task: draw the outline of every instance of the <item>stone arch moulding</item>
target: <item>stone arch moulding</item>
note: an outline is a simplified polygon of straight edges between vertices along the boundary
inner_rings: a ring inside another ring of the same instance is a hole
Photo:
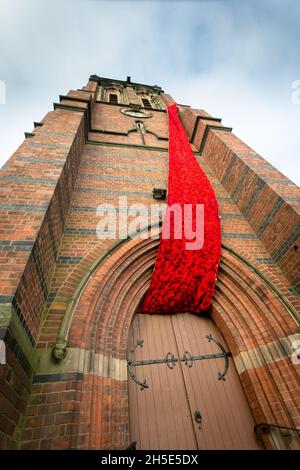
[[[54,351],[64,351],[67,343],[67,351],[73,356],[77,350],[78,369],[83,373],[80,408],[78,420],[78,443],[74,442],[73,447],[96,449],[126,449],[129,444],[127,368],[126,351],[130,324],[149,285],[157,251],[159,227],[155,238],[133,239],[117,243],[111,252],[96,262],[87,279],[83,280],[77,294],[77,300],[65,318]],[[296,398],[299,385],[299,376],[291,358],[293,340],[299,339],[296,312],[274,285],[253,266],[228,247],[223,245],[222,257],[211,314],[212,318],[222,333],[230,349],[256,424],[264,422],[275,423],[295,428],[300,424],[294,416],[299,416],[299,405]],[[273,440],[273,446],[281,447],[281,442]],[[56,361],[63,357],[63,353],[56,355]],[[271,440],[267,440],[265,445],[270,446]]]

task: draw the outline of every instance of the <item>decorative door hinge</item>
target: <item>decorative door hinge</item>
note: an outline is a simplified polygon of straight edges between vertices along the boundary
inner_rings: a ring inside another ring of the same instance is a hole
[[[129,375],[136,384],[140,386],[141,390],[149,388],[149,384],[147,383],[146,379],[142,380],[138,379],[133,371],[133,367],[158,364],[166,364],[170,369],[174,368],[177,362],[184,362],[190,369],[195,361],[224,358],[224,368],[223,372],[218,372],[218,380],[225,380],[229,365],[228,357],[230,357],[231,353],[226,351],[222,345],[218,341],[214,340],[211,334],[204,337],[210,342],[214,342],[220,349],[221,353],[202,355],[196,355],[194,356],[187,351],[186,350],[181,358],[176,358],[172,353],[168,352],[165,358],[157,359],[134,360],[134,354],[137,347],[143,347],[144,340],[138,339],[129,353],[127,364],[128,364],[128,371]]]

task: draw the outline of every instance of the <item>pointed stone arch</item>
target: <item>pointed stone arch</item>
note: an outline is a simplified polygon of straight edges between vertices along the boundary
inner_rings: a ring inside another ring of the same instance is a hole
[[[149,238],[145,240],[133,239],[120,243],[104,258],[97,263],[87,279],[83,282],[67,328],[68,349],[82,351],[80,358],[83,375],[79,404],[78,432],[74,446],[80,448],[125,449],[129,443],[127,369],[126,353],[128,332],[132,320],[149,285],[158,246],[158,239]],[[227,247],[223,247],[222,258],[213,304],[210,314],[223,335],[231,351],[247,398],[256,423],[266,422],[295,427],[300,425],[292,416],[297,416],[296,409],[299,405],[293,393],[299,386],[299,377],[290,357],[293,351],[292,344],[297,335],[298,329],[292,306],[257,268]]]

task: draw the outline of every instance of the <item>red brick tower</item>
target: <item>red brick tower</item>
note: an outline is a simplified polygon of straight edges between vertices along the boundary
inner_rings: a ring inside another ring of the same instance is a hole
[[[127,196],[128,204],[153,205],[153,188],[167,189],[168,161],[168,124],[166,106],[174,100],[159,87],[124,81],[107,79],[93,75],[85,88],[69,91],[34,129],[1,170],[1,198],[0,337],[6,345],[6,364],[0,364],[0,447],[27,449],[73,448],[124,449],[135,439],[129,422],[130,404],[128,397],[127,348],[131,322],[148,287],[158,244],[157,238],[100,240],[96,233],[97,222],[96,209],[102,202],[118,206],[120,196]],[[264,448],[292,448],[298,445],[292,429],[300,426],[299,383],[299,289],[299,225],[300,191],[295,185],[239,139],[217,119],[202,110],[179,104],[180,115],[196,157],[216,191],[221,216],[223,248],[221,265],[210,317],[232,354],[231,365],[238,377],[254,424],[266,423],[272,426],[260,428]]]

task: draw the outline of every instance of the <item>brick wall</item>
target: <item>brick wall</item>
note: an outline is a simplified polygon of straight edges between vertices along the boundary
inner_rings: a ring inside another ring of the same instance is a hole
[[[142,203],[148,206],[153,202],[152,187],[167,188],[168,156],[168,125],[166,111],[151,111],[154,117],[144,120],[145,129],[144,140],[136,129],[134,119],[121,113],[123,106],[94,102],[97,83],[92,79],[83,90],[68,92],[35,130],[35,135],[24,142],[2,171],[2,193],[3,224],[1,230],[3,268],[0,272],[3,306],[13,303],[17,318],[22,322],[31,346],[20,341],[24,350],[30,350],[31,365],[26,380],[20,389],[23,402],[15,401],[18,414],[13,416],[6,387],[3,391],[7,404],[3,415],[10,425],[3,425],[3,448],[18,445],[22,448],[124,448],[129,438],[127,413],[128,405],[126,380],[116,375],[106,377],[99,365],[97,371],[83,368],[85,354],[101,355],[100,361],[126,360],[126,332],[135,308],[149,281],[157,247],[127,245],[117,249],[115,239],[99,240],[95,232],[98,220],[95,209],[102,203],[117,205],[120,196],[128,196],[128,204]],[[299,413],[292,399],[287,408],[281,405],[276,416],[270,411],[289,386],[295,387],[295,372],[291,367],[289,359],[282,359],[282,367],[276,363],[274,374],[287,375],[275,392],[273,381],[259,390],[255,384],[257,374],[266,375],[266,369],[258,363],[249,369],[243,368],[241,354],[256,348],[293,335],[299,331],[295,319],[300,306],[296,265],[300,250],[296,250],[299,219],[299,189],[236,137],[216,119],[204,111],[181,106],[180,115],[198,160],[216,191],[220,210],[223,242],[227,251],[236,253],[252,268],[245,288],[246,316],[251,314],[254,324],[262,325],[265,320],[252,302],[259,302],[270,324],[260,327],[243,343],[246,334],[240,323],[235,334],[225,326],[235,322],[230,301],[225,299],[226,281],[232,286],[234,276],[225,269],[220,275],[221,288],[217,291],[213,316],[236,357],[237,366],[255,419],[281,419],[290,423],[288,415],[297,421]],[[53,347],[67,338],[67,359],[54,363],[51,357]],[[11,370],[0,367],[8,383],[17,369],[11,358]],[[234,286],[233,304],[238,302],[242,274]],[[123,283],[128,283],[128,298],[123,306],[121,295]],[[32,371],[34,373],[29,403],[24,422],[22,418],[29,393]],[[100,328],[96,321],[101,310],[106,319]],[[277,315],[285,320],[285,327],[280,329],[275,320]],[[167,95],[161,96],[168,105],[173,99]],[[96,268],[102,259],[107,271]],[[124,332],[118,330],[123,321],[126,325]],[[220,290],[223,299],[217,301]],[[268,397],[268,406],[263,403]]]
[[[8,362],[7,366],[0,366],[6,382],[0,384],[1,410],[3,421],[10,420],[10,426],[3,426],[0,436],[3,448],[16,445],[18,425],[21,423],[32,374],[37,362],[35,346],[39,327],[53,272],[76,178],[81,150],[84,142],[84,126],[82,113],[59,109],[48,114],[33,132],[31,137],[26,139],[4,166],[1,171],[0,208],[1,213],[0,222],[0,335],[6,341]]]

